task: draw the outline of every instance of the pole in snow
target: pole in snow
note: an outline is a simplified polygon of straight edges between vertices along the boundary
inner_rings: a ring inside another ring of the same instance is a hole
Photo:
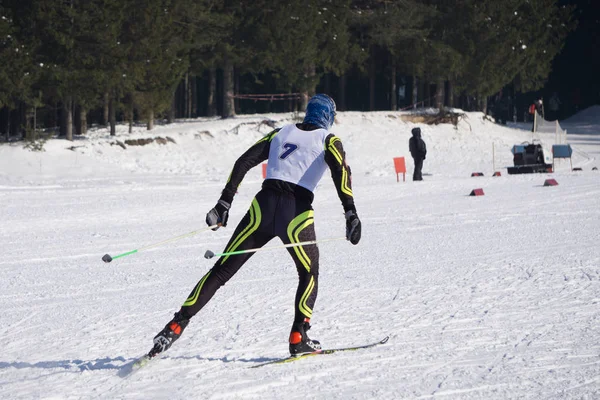
[[[137,249],[133,250],[114,256],[110,256],[109,254],[105,254],[101,259],[106,263],[110,263],[112,260],[126,256],[137,253],[144,250],[161,245],[178,240],[195,235],[199,233],[214,229],[220,226],[220,224],[216,224],[203,229],[198,230],[182,235],[172,238],[153,244]]]

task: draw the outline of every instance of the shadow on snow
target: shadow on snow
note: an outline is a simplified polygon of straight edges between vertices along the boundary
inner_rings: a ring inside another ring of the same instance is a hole
[[[75,369],[80,371],[95,370],[105,370],[120,369],[128,360],[122,357],[110,358],[109,357],[90,361],[78,360],[41,361],[36,363],[22,362],[17,361],[13,362],[4,362],[0,361],[0,369],[14,368],[19,369],[35,368],[44,369],[62,369],[71,370]]]

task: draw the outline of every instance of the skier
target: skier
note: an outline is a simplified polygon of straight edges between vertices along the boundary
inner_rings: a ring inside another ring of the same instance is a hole
[[[257,142],[238,158],[217,204],[207,213],[206,220],[207,225],[227,226],[229,210],[236,191],[247,171],[268,158],[267,177],[252,202],[249,210],[239,223],[226,247],[226,252],[237,251],[261,247],[277,235],[285,244],[316,240],[312,203],[314,196],[313,191],[328,166],[345,213],[347,239],[356,246],[361,238],[361,223],[357,215],[352,193],[350,172],[345,160],[345,153],[340,139],[327,131],[332,127],[336,113],[335,102],[326,94],[317,94],[309,100],[302,124],[292,124],[276,129]],[[287,247],[300,277],[295,299],[295,314],[289,338],[289,351],[292,356],[312,352],[321,348],[319,342],[307,336],[318,289],[319,251],[316,244]],[[154,346],[147,356],[151,358],[167,350],[181,335],[192,317],[203,308],[219,288],[227,282],[254,253],[222,256],[199,281],[174,317],[154,338]]]
[[[414,160],[415,165],[413,175],[413,181],[423,181],[422,172],[423,162],[426,158],[427,151],[425,142],[421,137],[421,129],[418,127],[414,127],[411,132],[413,136],[409,140],[409,150]]]

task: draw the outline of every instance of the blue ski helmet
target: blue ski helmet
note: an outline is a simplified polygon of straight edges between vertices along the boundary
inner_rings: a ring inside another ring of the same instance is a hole
[[[336,113],[336,105],[332,98],[325,94],[317,94],[308,101],[305,117],[302,123],[309,123],[317,126],[323,129],[329,130],[333,124]]]

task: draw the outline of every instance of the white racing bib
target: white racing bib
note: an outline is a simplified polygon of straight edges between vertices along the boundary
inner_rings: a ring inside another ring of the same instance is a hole
[[[316,186],[321,179],[327,167],[324,157],[325,145],[325,140],[329,133],[326,129],[318,129],[311,131],[304,131],[297,128],[294,123],[283,127],[271,140],[266,179],[276,179],[296,184],[313,192]]]

